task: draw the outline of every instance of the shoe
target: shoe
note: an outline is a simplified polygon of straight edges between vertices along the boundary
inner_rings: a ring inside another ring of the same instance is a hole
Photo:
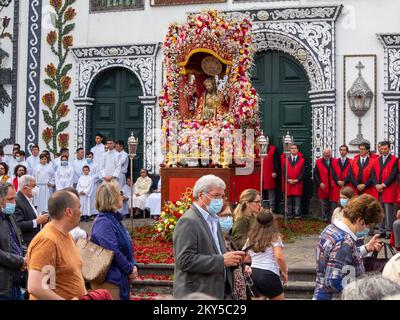
[[[303,218],[300,216],[295,216],[296,221],[297,220],[301,220]]]

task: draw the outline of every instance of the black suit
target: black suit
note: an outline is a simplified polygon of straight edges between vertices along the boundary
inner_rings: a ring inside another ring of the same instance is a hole
[[[20,229],[22,233],[24,242],[28,245],[40,230],[40,224],[35,229],[33,221],[37,218],[37,216],[31,205],[25,196],[19,191],[16,198],[16,204],[15,217],[17,224]]]

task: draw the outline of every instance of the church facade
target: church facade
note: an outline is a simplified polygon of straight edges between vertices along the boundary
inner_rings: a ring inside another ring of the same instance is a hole
[[[9,153],[13,143],[17,142],[28,152],[32,145],[37,144],[43,149],[57,150],[62,144],[73,150],[80,147],[90,150],[97,132],[126,141],[132,129],[140,140],[137,164],[156,174],[162,159],[160,141],[161,118],[157,103],[164,77],[162,43],[170,23],[185,20],[187,13],[199,11],[203,8],[214,8],[230,15],[247,15],[253,20],[253,38],[256,51],[252,82],[260,97],[261,126],[274,144],[281,148],[283,134],[289,131],[307,159],[309,170],[324,148],[331,147],[336,155],[340,144],[349,144],[351,152],[357,152],[357,141],[369,141],[374,151],[379,141],[389,139],[394,154],[399,155],[400,51],[400,23],[396,16],[400,9],[398,0],[388,0],[384,2],[351,0],[326,2],[321,0],[283,1],[243,1],[229,0],[203,1],[199,0],[165,1],[160,0],[142,1],[97,0],[85,1],[37,0],[31,1],[11,0],[8,5],[1,8],[0,95],[0,142]]]

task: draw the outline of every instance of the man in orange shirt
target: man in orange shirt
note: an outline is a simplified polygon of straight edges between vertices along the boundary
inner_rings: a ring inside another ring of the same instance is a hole
[[[74,194],[65,190],[59,190],[50,197],[48,204],[48,209],[52,220],[37,234],[30,244],[28,250],[28,268],[29,272],[28,283],[28,289],[31,300],[65,300],[78,299],[87,293],[82,273],[82,260],[75,243],[69,232],[77,227],[80,221],[80,199]]]

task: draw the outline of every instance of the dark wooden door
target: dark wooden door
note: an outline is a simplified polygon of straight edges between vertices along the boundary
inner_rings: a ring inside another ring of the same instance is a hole
[[[260,109],[262,122],[261,126],[264,131],[264,134],[269,136],[270,142],[276,146],[282,154],[282,138],[288,130],[306,159],[306,175],[304,188],[303,205],[303,214],[308,213],[309,203],[312,194],[311,171],[312,144],[311,129],[311,109],[308,92],[310,87],[307,76],[303,68],[295,59],[288,55],[280,52],[272,51],[259,53],[255,58],[255,66],[253,70],[252,78],[253,84],[261,99],[260,104]],[[277,211],[282,212],[282,201]],[[282,199],[282,195],[279,191],[279,199]]]
[[[120,68],[118,69],[112,69],[101,74],[95,85],[93,95],[95,99],[94,108],[92,115],[92,146],[94,142],[95,135],[98,131],[106,137],[112,137],[116,140],[124,140],[126,152],[127,150],[127,140],[132,130],[135,136],[139,138],[139,144],[137,152],[137,156],[134,161],[134,176],[137,177],[139,172],[143,165],[143,108],[138,97],[142,95],[142,90],[139,82],[135,75],[125,69]]]

